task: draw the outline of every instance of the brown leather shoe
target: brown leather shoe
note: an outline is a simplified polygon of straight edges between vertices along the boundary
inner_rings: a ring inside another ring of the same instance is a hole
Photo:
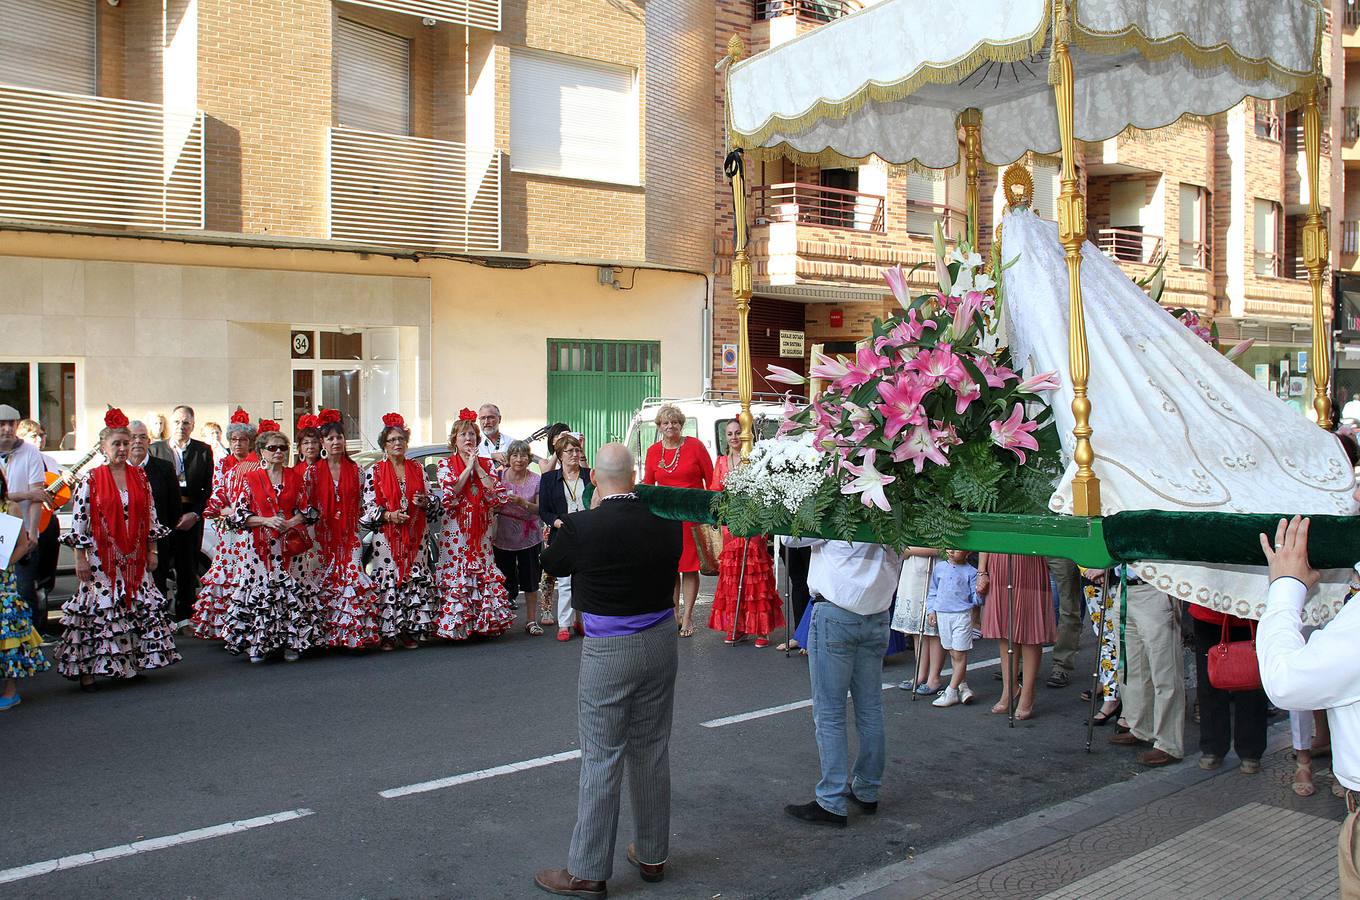
[[[542,870],[535,875],[534,882],[539,888],[551,894],[587,898],[603,898],[607,897],[606,881],[592,881],[576,878],[566,868]]]
[[[1109,738],[1109,743],[1119,746],[1135,746],[1146,743],[1137,737],[1131,732],[1120,732],[1113,735]]]
[[[1159,767],[1168,765],[1181,761],[1178,757],[1173,756],[1160,749],[1155,748],[1137,755],[1137,760],[1140,764],[1150,767]]]
[[[627,861],[639,869],[642,878],[645,882],[654,883],[661,882],[664,878],[664,863],[652,864],[641,863],[636,855],[634,843],[629,843],[626,850]]]

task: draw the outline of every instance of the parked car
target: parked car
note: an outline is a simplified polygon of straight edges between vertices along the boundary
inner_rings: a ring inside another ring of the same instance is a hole
[[[687,416],[682,434],[699,438],[714,460],[726,450],[725,428],[740,414],[741,406],[735,392],[708,391],[698,398],[677,399],[653,397],[646,399],[632,418],[625,441],[637,461],[639,478],[642,474],[646,451],[657,440],[656,415],[662,404],[676,405]],[[783,418],[783,397],[776,394],[754,394],[751,405],[755,441],[774,437]],[[806,402],[806,398],[793,398],[798,402]]]

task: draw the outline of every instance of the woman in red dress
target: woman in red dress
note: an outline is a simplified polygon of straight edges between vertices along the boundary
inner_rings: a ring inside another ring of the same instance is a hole
[[[756,635],[754,646],[761,649],[769,645],[768,633],[784,625],[782,601],[777,592],[771,559],[767,550],[765,536],[745,538],[732,536],[725,525],[722,529],[723,548],[719,564],[719,579],[708,624],[710,629],[724,631],[726,644],[740,643],[748,635]],[[721,490],[727,476],[740,462],[741,424],[735,419],[726,425],[727,452],[717,459],[714,488]]]
[[[714,472],[712,460],[702,442],[696,438],[683,436],[683,428],[686,418],[683,412],[674,404],[665,404],[658,410],[655,421],[661,439],[650,447],[646,453],[643,483],[670,487],[714,489]],[[681,638],[693,635],[692,617],[699,586],[699,559],[692,532],[694,523],[685,522],[683,528],[683,549],[679,565],[675,593]]]
[[[195,634],[202,639],[223,639],[224,618],[244,548],[249,541],[249,534],[226,527],[224,516],[233,505],[239,492],[242,477],[257,467],[259,458],[254,449],[257,433],[248,413],[239,407],[232,415],[227,429],[228,453],[216,463],[210,496],[204,511],[204,518],[217,520],[218,542],[211,565],[201,579],[192,617]]]
[[[319,418],[318,434],[325,456],[310,472],[309,492],[316,516],[315,535],[322,561],[318,592],[326,617],[325,634],[328,646],[356,650],[379,643],[379,624],[374,586],[365,572],[359,526],[364,504],[364,474],[349,455],[342,417],[337,409],[322,409]]]
[[[1008,662],[1009,641],[1013,640],[1019,651],[1021,681],[1015,717],[1022,720],[1032,718],[1036,686],[1039,682],[1039,667],[1043,646],[1056,641],[1055,612],[1046,557],[990,553],[981,555],[978,564],[978,593],[986,597],[982,618],[982,631],[985,638],[998,640],[1003,686],[1002,696],[990,711],[996,714],[1008,713],[1013,691],[1012,676]]]

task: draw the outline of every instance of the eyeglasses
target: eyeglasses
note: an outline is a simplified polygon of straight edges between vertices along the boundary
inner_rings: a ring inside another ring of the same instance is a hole
[[[286,452],[287,448],[287,445],[274,445],[264,448],[266,452]]]

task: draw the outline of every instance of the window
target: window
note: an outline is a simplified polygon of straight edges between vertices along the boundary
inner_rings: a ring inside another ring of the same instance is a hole
[[[1179,262],[1182,267],[1204,269],[1208,267],[1208,236],[1207,225],[1208,193],[1205,187],[1182,183],[1179,189],[1180,204],[1179,211]]]
[[[624,184],[640,184],[639,109],[636,74],[633,69],[541,52],[514,50],[511,59],[511,168],[517,171]]]
[[[1272,201],[1257,199],[1254,203],[1254,225],[1255,239],[1254,270],[1258,276],[1278,277],[1280,273],[1279,230],[1281,218],[1279,204]]]
[[[97,94],[95,0],[7,0],[4,4],[4,27],[0,31],[0,82],[47,90],[87,95]]]
[[[76,363],[67,361],[0,361],[0,403],[15,407],[24,418],[37,419],[47,436],[46,450],[76,450]]]
[[[352,450],[375,445],[381,415],[399,408],[399,337],[396,329],[330,330],[305,328],[292,329],[292,423],[304,413],[313,413],[322,407],[337,409],[341,414],[346,436]]]
[[[336,88],[339,127],[394,134],[410,135],[410,41],[345,19],[338,19],[335,34]]]

